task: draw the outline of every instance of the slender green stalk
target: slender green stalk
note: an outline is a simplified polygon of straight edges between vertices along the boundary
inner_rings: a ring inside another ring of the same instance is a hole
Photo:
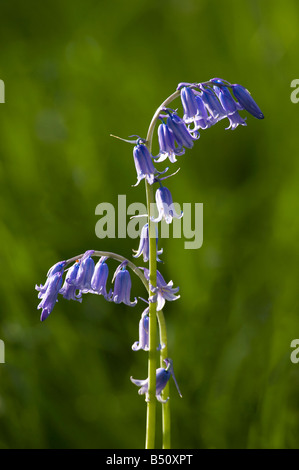
[[[171,441],[170,410],[170,404],[169,399],[166,403],[162,403],[162,449],[171,449]],[[159,326],[160,336],[160,344],[164,346],[160,354],[160,366],[165,368],[164,358],[165,360],[168,356],[167,336],[166,325],[164,315],[162,311],[158,311],[157,314]],[[162,393],[163,400],[166,400],[169,396],[169,384],[168,382]]]
[[[156,302],[149,302],[149,343],[148,366],[148,373],[149,381],[147,403],[146,441],[145,445],[146,449],[155,449],[156,410],[156,399],[155,395],[156,385]],[[156,288],[157,269],[156,266],[156,238],[151,237],[152,223],[150,219],[151,215],[151,208],[154,201],[153,187],[146,182],[146,189],[148,212],[149,236],[149,285]],[[150,295],[154,296],[150,286]]]
[[[156,322],[156,318],[158,315],[161,343],[165,345],[161,353],[161,366],[164,366],[163,361],[167,356],[167,342],[166,327],[163,314],[162,312],[156,312],[156,302],[150,302],[149,307],[149,340],[148,373],[149,380],[148,393],[146,431],[146,449],[151,449],[155,448],[156,403],[155,393],[156,389],[156,352],[157,348],[156,341],[156,335],[157,331]],[[154,224],[151,220],[152,213],[151,212],[155,201],[153,187],[146,182],[146,193],[148,216],[149,248],[149,282],[150,286],[155,287],[157,282],[157,269],[156,262],[157,250]],[[156,111],[153,117],[148,130],[146,144],[151,154],[153,133],[162,108],[165,107],[172,101],[180,95],[180,91],[176,91],[165,100]],[[170,413],[169,402],[162,405],[163,444],[163,448],[170,448]],[[163,393],[168,395],[169,389],[168,384]],[[149,291],[152,297],[153,292]]]

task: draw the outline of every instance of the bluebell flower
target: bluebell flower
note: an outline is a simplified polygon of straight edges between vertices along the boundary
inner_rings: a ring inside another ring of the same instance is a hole
[[[193,133],[189,132],[184,121],[175,113],[177,112],[172,112],[168,111],[167,126],[172,130],[175,140],[180,147],[192,148],[196,139],[199,138],[199,134],[197,132]]]
[[[77,277],[69,282],[72,285],[84,293],[85,293],[89,292],[92,288],[91,286],[91,282],[93,275],[95,267],[95,264],[91,256],[85,256],[81,258],[77,275]]]
[[[210,114],[213,118],[215,123],[222,119],[226,117],[226,113],[214,92],[209,88],[207,88],[203,86],[200,87],[201,91],[201,98],[203,101]]]
[[[210,127],[218,121],[214,119],[212,115],[209,115],[202,99],[200,95],[195,95],[195,98],[197,106],[197,114],[195,120],[196,127],[199,128],[205,129]]]
[[[142,314],[141,317],[139,324],[139,341],[137,341],[132,345],[132,349],[135,351],[142,350],[140,349],[147,351],[149,350],[149,315],[148,317],[149,311],[149,307],[147,307]],[[157,350],[161,350],[162,348],[160,344],[157,348]]]
[[[214,86],[214,90],[221,104],[227,115],[235,113],[239,109],[236,102],[231,95],[227,87],[225,86]]]
[[[139,247],[137,251],[133,250],[136,254],[132,256],[136,258],[138,257],[142,255],[143,255],[143,259],[146,263],[149,259],[149,232],[148,223],[146,223],[141,230]],[[157,257],[157,261],[160,262],[162,261],[158,258],[158,255],[162,254],[164,249],[158,250],[158,231],[157,227],[155,227],[156,233],[156,237]]]
[[[173,132],[166,123],[162,122],[159,126],[158,131],[159,153],[157,157],[153,157],[155,162],[162,162],[168,157],[171,163],[175,163],[177,161],[176,156],[184,155],[185,151],[181,143],[176,146],[175,142],[175,138]]]
[[[70,300],[70,299],[82,302],[82,293],[78,290],[77,286],[72,283],[76,281],[76,279],[78,274],[79,266],[80,268],[80,263],[81,262],[77,261],[76,262],[72,267],[70,267],[68,271],[63,285],[59,292],[65,299]]]
[[[61,272],[63,275],[65,264],[66,266],[66,261],[60,261],[50,268],[47,274],[47,278],[45,283],[44,285],[40,284],[39,287],[37,284],[35,287],[36,290],[39,291],[38,298],[42,298],[43,295],[46,291],[51,281],[51,276],[52,276],[58,272]]]
[[[174,373],[173,366],[173,361],[168,358],[163,360],[166,365],[166,369],[161,367],[156,370],[156,397],[159,402],[164,403],[168,401],[169,397],[164,401],[161,394],[169,380],[172,375],[174,381],[180,397],[183,397],[178,386]],[[133,377],[129,377],[132,383],[139,387],[138,394],[141,395],[146,394],[146,401],[148,401],[148,389],[149,379],[142,380],[134,379]]]
[[[171,194],[168,188],[162,186],[157,189],[155,195],[158,212],[157,218],[151,217],[152,222],[160,222],[164,218],[167,224],[171,223],[173,218],[177,218],[179,219],[184,215],[182,211],[181,214],[177,214],[175,210]]]
[[[239,115],[238,110],[240,107],[239,103],[236,103],[232,97],[227,87],[223,86],[219,87],[215,86],[214,88],[222,106],[225,111],[230,123],[229,127],[227,129],[231,128],[233,130],[239,125],[247,126],[246,121]]]
[[[116,304],[123,303],[132,307],[137,304],[137,299],[136,296],[133,302],[130,301],[131,285],[131,278],[129,273],[126,268],[127,261],[125,261],[117,268],[114,274],[112,282],[114,282],[114,290],[112,295],[112,299]]]
[[[149,316],[148,318],[149,311],[149,307],[147,307],[142,314],[141,317],[139,324],[139,341],[137,341],[132,345],[132,349],[135,351],[142,349],[146,351],[150,350],[149,349]]]
[[[264,116],[262,112],[256,103],[253,99],[250,93],[246,88],[241,85],[236,84],[232,84],[231,87],[234,95],[238,102],[242,107],[244,109],[254,116],[255,117],[259,119],[263,119],[265,117]]]
[[[163,310],[166,301],[173,301],[179,299],[181,295],[174,295],[179,291],[179,287],[173,288],[173,282],[172,280],[167,283],[164,279],[161,273],[157,269],[157,286],[155,287],[150,285],[150,290],[158,297],[151,297],[150,300],[151,301],[157,300],[157,311]],[[149,281],[149,268],[140,267],[139,269],[143,270],[145,278]]]
[[[58,271],[50,276],[48,284],[46,291],[42,293],[41,297],[42,299],[37,308],[38,309],[42,309],[41,317],[40,318],[42,322],[49,316],[53,309],[57,301],[58,294],[60,289],[62,285],[62,272]]]
[[[184,114],[183,119],[186,124],[192,124],[193,122],[194,126],[193,131],[198,129],[198,126],[196,124],[196,120],[198,112],[197,104],[196,100],[196,96],[192,89],[188,87],[183,87],[181,90],[181,100],[184,112]]]
[[[145,178],[150,185],[153,184],[155,176],[157,170],[154,166],[152,161],[152,157],[147,147],[142,143],[137,143],[133,150],[133,154],[135,166],[137,173],[137,183],[133,186],[137,186],[141,180]]]
[[[91,281],[91,286],[92,290],[88,291],[94,293],[101,295],[103,295],[106,300],[111,300],[112,290],[110,290],[109,294],[107,294],[106,285],[109,272],[109,270],[108,266],[105,261],[107,260],[107,257],[101,257],[100,259],[95,266],[95,267]]]

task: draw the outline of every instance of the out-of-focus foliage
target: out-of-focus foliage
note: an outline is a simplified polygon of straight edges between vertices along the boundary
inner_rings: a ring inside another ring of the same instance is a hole
[[[264,122],[247,115],[248,126],[226,131],[227,119],[201,133],[201,137],[171,169],[182,168],[167,184],[176,202],[204,203],[204,245],[198,250],[184,250],[184,239],[162,240],[164,265],[159,267],[165,278],[180,286],[181,299],[166,306],[170,354],[184,399],[179,398],[172,382],[172,446],[182,448],[296,448],[299,441],[299,365],[290,362],[291,340],[299,336],[299,220],[299,173],[298,140],[299,106],[290,101],[291,81],[299,77],[298,62],[299,28],[299,2],[233,1],[183,0],[114,2],[69,0],[45,2],[1,1],[0,56],[0,77],[5,83],[5,104],[0,104],[1,251],[1,298],[0,337],[5,343],[6,364],[0,364],[0,448],[140,448],[144,447],[145,404],[128,377],[145,378],[147,374],[147,353],[131,351],[131,346],[138,338],[138,322],[144,306],[140,301],[135,309],[106,302],[102,297],[86,296],[82,304],[61,299],[46,322],[40,324],[35,284],[43,283],[49,266],[90,249],[112,250],[129,257],[138,245],[138,239],[97,239],[95,207],[102,201],[117,205],[118,195],[127,194],[127,205],[134,201],[145,202],[143,182],[135,189],[136,177],[130,145],[111,138],[110,133],[125,137],[136,133],[144,138],[154,110],[183,81],[203,81],[216,76],[248,88],[266,116]],[[135,277],[132,295],[146,296],[140,281]],[[117,264],[111,261],[111,275]],[[157,403],[158,423],[161,405]]]

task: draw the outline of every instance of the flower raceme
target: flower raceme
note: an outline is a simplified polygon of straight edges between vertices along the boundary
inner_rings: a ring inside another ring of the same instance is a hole
[[[134,144],[133,156],[137,177],[136,187],[142,179],[150,186],[160,183],[155,193],[155,198],[158,214],[156,218],[148,214],[148,223],[142,227],[139,246],[133,257],[143,256],[143,262],[149,262],[152,272],[147,268],[138,268],[120,255],[108,254],[113,258],[121,262],[114,273],[112,281],[115,287],[107,292],[107,283],[109,272],[106,256],[102,256],[96,264],[92,258],[106,253],[89,250],[79,257],[57,263],[49,269],[44,285],[35,285],[40,301],[37,308],[42,310],[41,322],[51,314],[60,294],[64,299],[82,302],[83,294],[91,293],[103,296],[105,300],[118,304],[122,303],[133,308],[137,303],[137,298],[131,299],[131,278],[128,266],[139,276],[150,293],[148,303],[157,303],[156,308],[158,320],[167,301],[179,300],[179,287],[174,288],[172,281],[166,282],[160,272],[152,268],[149,245],[149,229],[162,220],[169,224],[176,218],[181,218],[184,213],[178,214],[175,210],[170,190],[161,184],[161,180],[170,176],[159,178],[168,168],[161,172],[155,168],[154,163],[160,163],[168,159],[172,163],[177,163],[177,157],[183,155],[186,149],[191,149],[200,137],[199,131],[207,129],[224,119],[230,120],[227,129],[236,129],[239,125],[246,126],[247,122],[239,113],[244,110],[257,119],[263,119],[264,115],[246,88],[238,84],[232,84],[220,78],[214,78],[206,82],[196,83],[183,82],[179,84],[175,93],[170,96],[156,112],[149,128],[147,140],[140,138],[125,141]],[[164,359],[166,366],[156,369],[156,386],[155,395],[160,402],[165,403],[168,399],[162,398],[162,393],[171,376],[172,376],[180,396],[182,396],[175,378],[172,359]],[[148,351],[150,341],[149,306],[142,313],[139,323],[139,339],[133,345],[131,349]],[[158,138],[159,152],[155,157],[151,153],[153,132],[157,119],[162,119],[158,129]],[[139,395],[145,394],[148,402],[149,379],[138,380],[131,377],[131,381],[139,388]],[[177,111],[164,106],[180,96],[184,116],[180,117]],[[151,246],[158,261],[162,250],[158,250],[158,236],[156,233],[156,250]],[[148,205],[152,202],[154,192],[147,187],[147,194],[150,194]],[[155,366],[149,355],[150,369],[154,376]],[[162,322],[158,321],[160,332],[166,333]],[[155,286],[151,286],[150,277],[152,281],[156,272]],[[162,349],[167,344],[157,347]]]
[[[101,257],[96,266],[92,258],[94,251],[89,250],[69,268],[65,269],[67,262],[63,261],[55,264],[48,272],[47,278],[44,285],[35,286],[36,290],[39,291],[38,297],[41,301],[37,308],[42,310],[41,321],[43,321],[49,316],[58,300],[58,294],[62,295],[65,299],[82,302],[82,294],[91,293],[101,295],[108,301],[113,301],[116,303],[124,303],[129,306],[135,306],[137,302],[136,297],[133,302],[130,301],[131,283],[130,273],[125,269],[127,261],[123,262],[116,270],[112,282],[114,282],[114,293],[111,288],[107,294],[106,286],[109,270],[106,263],[107,257]],[[63,284],[63,279],[64,271],[66,271],[65,279]]]

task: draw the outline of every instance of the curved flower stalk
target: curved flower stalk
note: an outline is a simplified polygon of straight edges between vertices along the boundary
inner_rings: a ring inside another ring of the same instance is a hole
[[[139,246],[133,257],[141,257],[148,266],[139,268],[129,260],[115,253],[91,250],[65,261],[60,261],[50,268],[44,285],[36,285],[40,302],[37,308],[42,310],[41,321],[45,320],[50,315],[60,296],[65,299],[82,302],[84,295],[91,293],[101,296],[107,301],[134,307],[137,303],[137,298],[131,299],[131,276],[128,268],[140,278],[148,293],[148,306],[143,312],[139,321],[139,339],[131,346],[134,351],[148,351],[148,377],[144,380],[130,379],[139,388],[138,394],[146,396],[147,407],[146,430],[146,448],[155,448],[156,406],[156,399],[162,403],[162,424],[163,448],[170,448],[170,427],[169,380],[172,375],[180,397],[181,395],[173,370],[173,361],[169,359],[165,318],[162,310],[168,301],[174,301],[180,298],[178,286],[174,288],[172,280],[166,283],[163,276],[157,269],[157,263],[162,250],[158,250],[158,236],[153,225],[165,220],[168,225],[176,218],[183,218],[183,213],[177,214],[174,208],[172,196],[169,190],[161,184],[161,180],[176,175],[177,171],[167,177],[159,177],[169,169],[158,170],[155,165],[162,163],[168,159],[172,165],[177,162],[177,157],[192,149],[195,143],[200,137],[199,131],[206,130],[226,118],[229,122],[227,129],[235,129],[239,126],[247,126],[246,117],[241,117],[240,112],[245,111],[258,119],[264,119],[263,114],[248,90],[239,84],[233,84],[221,78],[215,78],[201,83],[180,83],[175,91],[158,107],[153,116],[145,139],[138,136],[130,140],[118,138],[133,145],[133,159],[137,175],[136,187],[141,180],[145,181],[147,208],[147,222],[141,230]],[[107,289],[109,271],[108,262],[111,258],[120,263],[114,273],[112,281],[114,288]],[[157,156],[152,156],[152,145],[156,123],[161,120],[157,133],[159,152]],[[180,97],[183,110],[181,118],[178,111],[170,108],[171,103]],[[157,366],[156,361],[157,349],[160,350],[160,365],[166,364],[166,368]],[[157,324],[159,329],[160,341],[161,346],[156,344]],[[155,217],[153,207],[156,203],[159,216]],[[96,264],[93,258],[100,258]],[[159,187],[155,188],[157,182]]]

